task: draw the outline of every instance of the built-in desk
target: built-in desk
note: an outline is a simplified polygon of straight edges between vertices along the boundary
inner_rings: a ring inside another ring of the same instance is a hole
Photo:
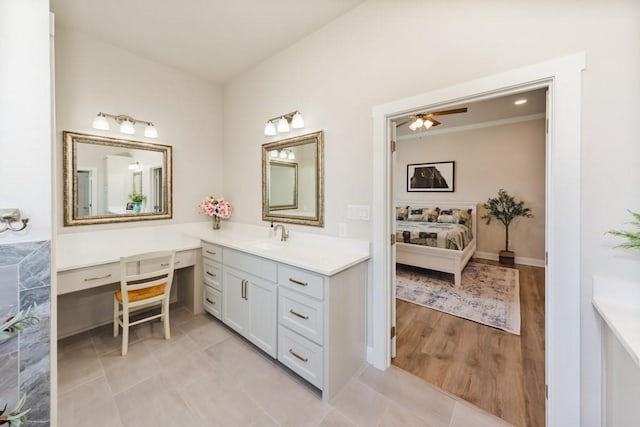
[[[58,338],[66,337],[113,321],[113,292],[119,288],[120,274],[119,257],[145,252],[165,250],[176,250],[175,277],[171,295],[172,302],[178,300],[193,312],[198,313],[202,311],[201,271],[199,238],[185,234],[171,226],[98,231],[59,235],[56,237],[55,260],[57,275],[58,317]]]

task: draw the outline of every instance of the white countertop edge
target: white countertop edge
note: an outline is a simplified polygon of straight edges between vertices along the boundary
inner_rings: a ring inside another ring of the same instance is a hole
[[[201,240],[285,264],[301,268],[327,276],[331,276],[369,259],[370,255],[370,242],[366,240],[348,239],[296,231],[291,233],[294,242],[299,239],[314,242],[340,246],[338,250],[332,250],[333,259],[322,261],[278,253],[277,251],[266,251],[251,247],[248,242],[266,238],[269,231],[268,227],[226,222],[227,232],[212,231],[210,222],[198,222],[196,223],[174,224],[155,227],[144,227],[128,229],[101,230],[82,233],[61,234],[57,236],[56,250],[70,249],[64,245],[72,247],[84,239],[91,240],[92,244],[104,245],[109,249],[97,254],[69,254],[57,257],[56,271],[61,272],[119,262],[120,257],[151,250],[147,245],[143,249],[127,246],[131,250],[122,250],[121,246],[114,249],[113,245],[122,240],[124,235],[135,240],[136,236],[154,241],[161,234],[160,241],[178,252],[201,248]],[[156,250],[167,249],[158,246]],[[161,233],[167,233],[165,239]]]
[[[634,283],[614,278],[598,276],[594,276],[593,285],[593,296],[592,303],[611,331],[628,353],[633,361],[640,367],[640,283]]]

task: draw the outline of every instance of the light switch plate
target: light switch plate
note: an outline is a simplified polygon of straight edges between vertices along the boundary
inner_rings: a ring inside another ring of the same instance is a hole
[[[348,209],[347,218],[354,220],[361,220],[366,221],[370,220],[370,205],[348,205]]]

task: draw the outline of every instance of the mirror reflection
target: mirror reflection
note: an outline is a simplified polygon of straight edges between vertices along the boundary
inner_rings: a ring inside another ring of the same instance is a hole
[[[292,138],[263,145],[263,220],[284,222],[318,226],[323,226],[323,178],[322,174],[323,158],[323,132],[318,132],[311,134]]]
[[[73,133],[64,131],[63,136],[64,141],[65,217],[65,225],[74,225],[171,218],[171,147],[162,145]]]

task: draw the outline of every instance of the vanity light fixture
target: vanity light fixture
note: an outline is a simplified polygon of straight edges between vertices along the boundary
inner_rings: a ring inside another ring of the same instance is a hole
[[[121,133],[131,135],[135,134],[135,124],[140,123],[146,124],[144,131],[144,136],[148,138],[157,138],[158,134],[157,130],[152,122],[143,120],[139,120],[127,115],[115,115],[99,112],[93,121],[92,126],[94,129],[107,131],[111,129],[107,118],[112,118],[120,125],[119,129]]]
[[[268,120],[263,131],[265,136],[274,136],[279,133],[286,133],[293,129],[299,129],[304,128],[304,121],[300,112],[296,111],[277,117]]]
[[[140,166],[138,161],[137,161],[130,163],[128,167],[129,170],[136,171],[140,169]]]
[[[279,151],[278,150],[274,150],[270,151],[270,157],[273,158],[279,158],[285,160],[295,160],[296,158],[295,153],[291,150],[284,149]]]

